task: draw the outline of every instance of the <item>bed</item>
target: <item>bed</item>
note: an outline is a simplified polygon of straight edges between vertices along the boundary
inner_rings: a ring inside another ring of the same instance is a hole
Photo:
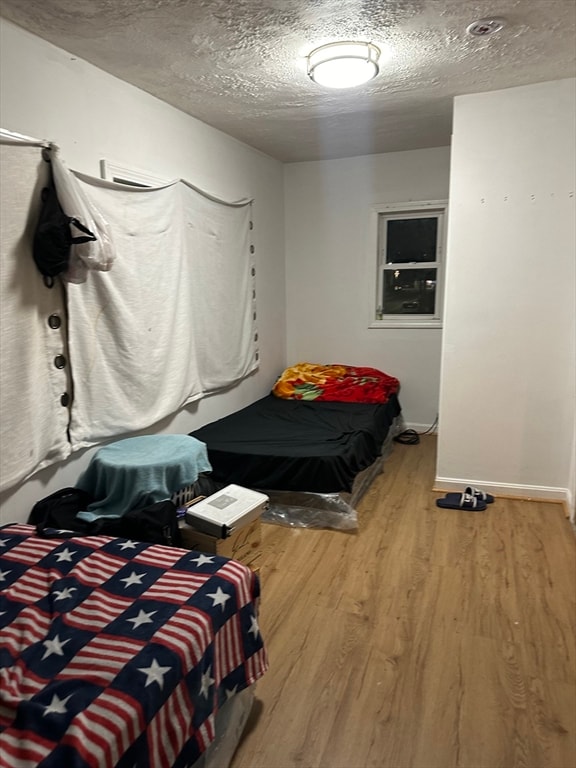
[[[227,765],[249,711],[254,684],[267,670],[266,653],[258,626],[259,581],[255,573],[237,561],[176,548],[104,536],[85,537],[53,531],[47,538],[36,537],[34,525],[12,524],[0,529],[0,748],[3,766],[23,768],[114,768],[178,768],[186,766]],[[226,721],[237,739],[218,753],[217,749],[226,739],[219,726]],[[217,761],[208,762],[216,748]]]
[[[356,505],[382,467],[384,459],[390,449],[392,437],[400,431],[401,409],[397,394],[398,381],[376,370],[382,386],[374,385],[373,369],[337,366],[339,374],[331,379],[326,374],[327,366],[300,364],[285,371],[279,378],[272,392],[249,406],[190,433],[196,439],[206,444],[214,482],[220,484],[231,483],[264,491],[270,497],[270,507],[261,519],[293,526],[351,529],[357,527]],[[352,369],[356,379],[366,383],[360,386],[351,386],[352,375],[343,375],[342,368],[348,374]]]

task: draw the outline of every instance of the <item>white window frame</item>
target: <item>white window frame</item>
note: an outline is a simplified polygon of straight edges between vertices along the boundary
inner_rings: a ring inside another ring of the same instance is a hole
[[[368,327],[372,329],[385,328],[442,328],[442,315],[444,292],[445,261],[448,203],[447,199],[375,205],[371,208],[368,240],[370,269],[369,312]],[[389,269],[413,269],[432,268],[436,269],[436,291],[435,314],[421,314],[383,314],[381,318],[377,318],[377,310],[381,302],[383,277],[386,266],[384,262],[384,250],[381,244],[380,229],[383,216],[388,219],[438,217],[437,250],[435,261],[390,266]]]
[[[104,159],[100,160],[101,178],[116,183],[123,184],[128,186],[145,187],[151,187],[153,188],[167,186],[171,181],[153,175],[148,172]]]

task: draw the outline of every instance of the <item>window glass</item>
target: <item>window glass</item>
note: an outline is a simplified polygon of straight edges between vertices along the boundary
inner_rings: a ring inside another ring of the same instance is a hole
[[[382,301],[381,305],[384,314],[414,315],[435,313],[437,269],[406,269],[386,270],[384,273]]]
[[[387,220],[386,245],[386,254],[385,259],[387,264],[395,264],[417,262],[429,262],[436,261],[438,221],[436,217],[392,219]]]

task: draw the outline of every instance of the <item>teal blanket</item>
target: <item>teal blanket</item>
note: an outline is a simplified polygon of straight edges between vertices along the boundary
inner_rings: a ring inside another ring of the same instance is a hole
[[[103,516],[119,517],[129,510],[167,499],[182,488],[195,482],[201,473],[212,471],[205,444],[188,435],[151,435],[125,439],[102,447],[94,455],[87,469],[80,477],[76,485],[91,494],[96,501],[77,515],[82,519],[91,521]]]

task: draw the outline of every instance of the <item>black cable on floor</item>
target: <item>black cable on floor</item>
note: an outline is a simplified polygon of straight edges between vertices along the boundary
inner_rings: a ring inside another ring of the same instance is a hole
[[[407,429],[402,432],[393,438],[394,441],[406,445],[415,445],[420,443],[420,436],[425,435],[433,431],[438,422],[438,415],[431,426],[423,432],[420,433],[413,429]]]
[[[421,441],[419,435],[414,429],[407,429],[402,432],[393,438],[394,441],[403,444],[408,445],[412,445],[417,444]]]

